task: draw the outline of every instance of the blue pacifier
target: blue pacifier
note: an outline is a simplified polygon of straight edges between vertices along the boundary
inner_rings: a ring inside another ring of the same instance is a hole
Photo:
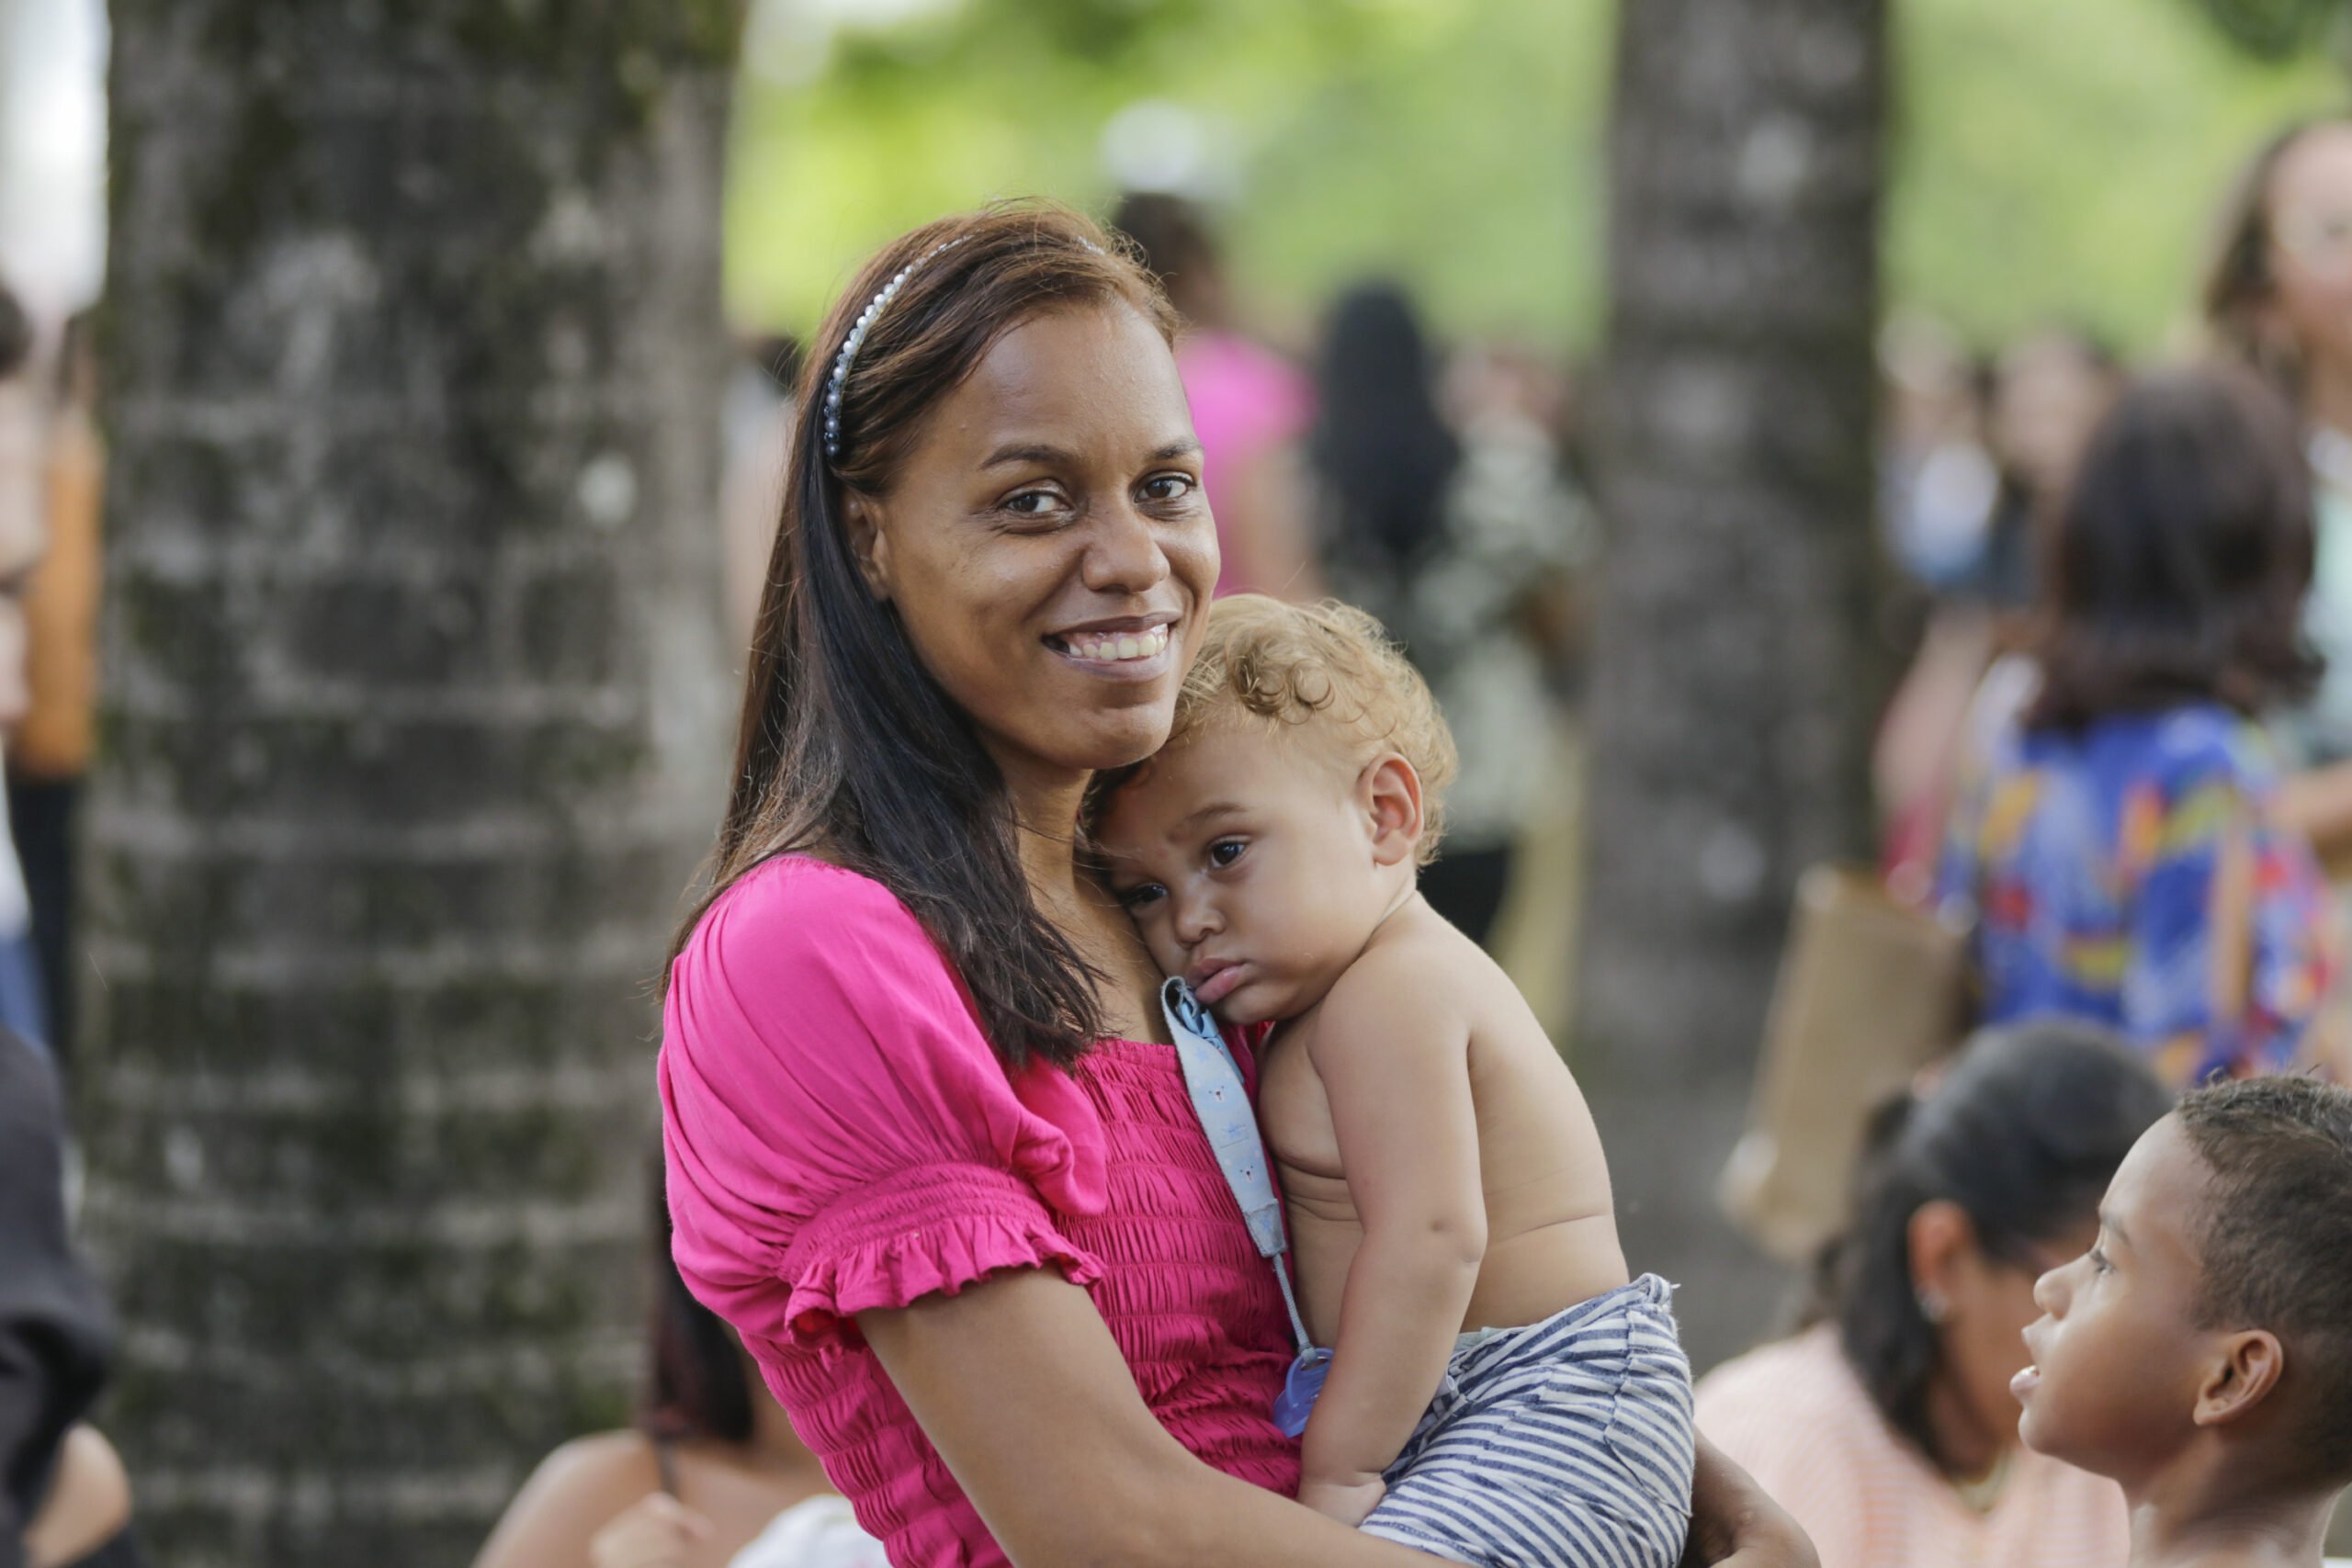
[[[1295,1438],[1302,1437],[1306,1427],[1313,1405],[1322,1391],[1332,1361],[1331,1350],[1315,1347],[1302,1351],[1295,1359],[1286,1375],[1283,1388],[1273,1404],[1273,1420],[1285,1436]]]

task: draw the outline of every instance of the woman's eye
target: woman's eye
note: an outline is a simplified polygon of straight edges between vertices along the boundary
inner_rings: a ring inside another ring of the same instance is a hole
[[[1138,910],[1165,896],[1165,888],[1156,884],[1142,884],[1120,892],[1117,896],[1122,906],[1131,912]]]
[[[1190,475],[1180,473],[1171,473],[1156,476],[1146,481],[1141,490],[1145,500],[1159,502],[1166,502],[1181,499],[1195,489],[1195,482]]]
[[[1245,847],[1244,841],[1239,840],[1218,840],[1210,846],[1208,852],[1209,858],[1214,865],[1219,868],[1228,867],[1240,858]]]
[[[1023,518],[1038,518],[1049,515],[1061,506],[1061,498],[1053,491],[1042,489],[1017,492],[1007,498],[1001,504],[1004,510]]]

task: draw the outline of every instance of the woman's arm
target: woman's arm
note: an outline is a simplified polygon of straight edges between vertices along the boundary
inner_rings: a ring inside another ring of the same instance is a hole
[[[1087,1294],[1049,1270],[1022,1270],[902,1309],[860,1314],[856,1321],[911,1410],[1000,1543],[1019,1567],[1198,1568],[1428,1568],[1428,1557],[1351,1529],[1284,1498],[1208,1468],[1178,1445],[1138,1398],[1133,1376]],[[1809,1541],[1753,1481],[1700,1438],[1688,1568],[1819,1568]]]
[[[1019,1568],[1428,1568],[1426,1556],[1363,1535],[1262,1488],[1223,1474],[1196,1460],[1170,1435],[1140,1399],[1133,1375],[1086,1292],[1049,1270],[1029,1269],[1000,1276],[951,1296],[927,1296],[908,1308],[860,1314],[856,1322],[910,1409],[1001,1545]]]
[[[93,1427],[79,1424],[70,1429],[62,1446],[50,1493],[24,1537],[23,1545],[28,1568],[51,1568],[83,1559],[119,1534],[130,1520],[131,1495],[123,1464],[109,1442]]]

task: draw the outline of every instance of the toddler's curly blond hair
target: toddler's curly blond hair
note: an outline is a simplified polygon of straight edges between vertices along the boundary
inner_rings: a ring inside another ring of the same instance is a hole
[[[1219,600],[1211,607],[1204,637],[1179,694],[1170,745],[1179,744],[1221,718],[1241,713],[1273,724],[1329,726],[1342,733],[1363,758],[1391,747],[1412,765],[1421,784],[1424,823],[1417,857],[1423,866],[1434,860],[1444,829],[1443,795],[1459,770],[1458,755],[1451,733],[1425,681],[1371,615],[1332,600],[1303,606],[1259,594],[1239,594]]]

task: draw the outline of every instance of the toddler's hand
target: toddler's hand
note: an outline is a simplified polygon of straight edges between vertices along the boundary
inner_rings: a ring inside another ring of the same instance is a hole
[[[1361,1525],[1385,1495],[1385,1483],[1378,1475],[1365,1477],[1332,1478],[1303,1478],[1297,1499],[1303,1504],[1351,1528]]]

